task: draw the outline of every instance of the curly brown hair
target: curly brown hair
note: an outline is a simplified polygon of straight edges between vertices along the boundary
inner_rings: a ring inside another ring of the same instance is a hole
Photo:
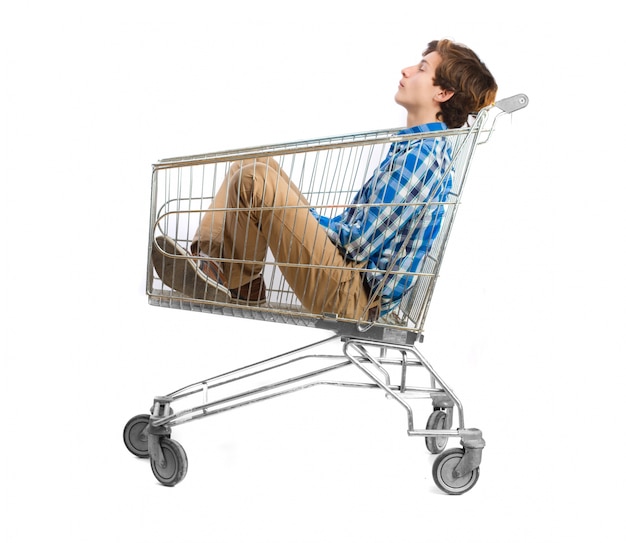
[[[437,67],[434,80],[435,85],[454,93],[452,97],[441,104],[441,119],[450,128],[457,128],[463,126],[467,121],[470,114],[478,111],[482,108],[494,103],[498,86],[493,76],[486,66],[472,50],[465,46],[446,39],[430,41],[423,55],[437,51],[442,58],[442,62]]]

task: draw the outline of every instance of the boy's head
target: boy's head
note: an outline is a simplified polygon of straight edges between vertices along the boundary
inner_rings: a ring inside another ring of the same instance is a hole
[[[467,122],[468,116],[484,107],[494,103],[497,90],[497,85],[494,78],[486,66],[472,50],[464,45],[446,39],[431,41],[424,52],[424,56],[432,52],[438,52],[442,59],[435,72],[434,85],[453,93],[451,97],[440,104],[441,110],[441,120],[450,128],[457,128],[462,126]]]

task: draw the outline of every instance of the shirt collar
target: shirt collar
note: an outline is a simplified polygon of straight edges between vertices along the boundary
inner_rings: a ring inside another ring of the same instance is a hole
[[[427,132],[445,130],[447,129],[447,125],[442,122],[433,122],[406,128],[399,131],[397,135],[402,135]]]

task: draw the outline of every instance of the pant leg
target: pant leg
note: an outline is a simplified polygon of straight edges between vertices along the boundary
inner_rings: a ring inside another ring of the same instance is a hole
[[[309,210],[309,204],[275,160],[270,158],[261,158],[241,161],[233,165],[212,206],[206,213],[196,236],[199,247],[210,255],[215,253],[218,240],[221,244],[221,253],[230,289],[248,282],[260,273],[269,247],[283,275],[305,308],[315,313],[335,313],[350,318],[360,318],[367,307],[368,297],[362,285],[359,269],[355,265],[348,264]]]
[[[251,219],[250,210],[241,205],[238,198],[243,178],[240,172],[245,164],[252,161],[234,162],[209,207],[205,213],[192,242],[191,251],[195,253],[203,253],[219,261],[224,273],[228,287],[234,289],[246,284],[259,276],[263,269],[268,247],[267,241]]]

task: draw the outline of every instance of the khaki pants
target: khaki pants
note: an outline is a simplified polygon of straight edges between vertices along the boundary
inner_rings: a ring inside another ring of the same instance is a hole
[[[359,319],[367,315],[368,296],[361,279],[361,265],[346,261],[310,212],[310,205],[273,158],[259,158],[234,163],[203,218],[192,243],[192,252],[201,252],[211,257],[220,259],[230,289],[237,288],[260,276],[269,247],[284,277],[304,307],[314,313],[335,313],[343,317]]]

